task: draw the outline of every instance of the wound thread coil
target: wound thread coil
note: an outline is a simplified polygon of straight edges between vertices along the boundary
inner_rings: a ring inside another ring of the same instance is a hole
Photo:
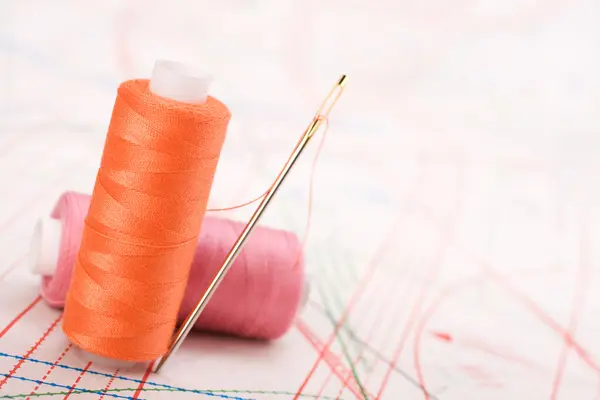
[[[148,361],[160,357],[166,350],[175,326],[215,172],[231,114],[224,104],[209,95],[205,104],[190,105],[161,97],[149,92],[149,80],[133,80],[122,83],[119,88],[91,201],[82,234],[82,240],[65,305],[63,331],[71,341],[84,350],[102,356],[125,361]]]
[[[259,226],[251,238],[213,298],[195,325],[194,330],[228,334],[246,338],[271,340],[279,338],[290,329],[308,294],[308,287],[306,283],[301,241],[293,232]],[[59,238],[50,238],[50,244],[58,242],[57,259],[42,279],[41,294],[47,304],[55,308],[64,307],[75,261],[79,250],[85,217],[91,199],[89,195],[73,192],[66,192],[61,195],[52,212],[52,222],[59,226]],[[187,286],[178,317],[179,322],[190,312],[210,282],[230,248],[243,228],[244,223],[205,215],[188,279]],[[49,238],[38,238],[43,241]]]

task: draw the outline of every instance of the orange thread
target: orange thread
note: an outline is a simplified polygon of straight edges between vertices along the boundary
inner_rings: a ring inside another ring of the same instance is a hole
[[[212,212],[216,212],[232,210],[242,208],[252,204],[264,198],[271,188],[272,188],[273,184],[273,182],[260,196],[256,197],[251,200],[245,202],[238,205],[225,207],[221,208],[210,208],[205,211]]]
[[[156,359],[165,353],[174,330],[178,311],[186,287],[188,274],[230,116],[230,112],[224,104],[209,96],[206,103],[201,105],[183,104],[151,94],[146,79],[123,82],[119,88],[100,166],[65,307],[63,330],[72,342],[87,351],[103,356],[121,360],[146,361]]]
[[[329,120],[324,117],[325,128],[321,136],[321,141],[320,141],[314,158],[311,167],[309,181],[309,190],[307,210],[307,219],[303,237],[301,243],[301,249],[297,255],[294,264],[294,268],[298,267],[300,261],[302,256],[302,250],[305,246],[309,235],[312,217],[313,195],[315,174],[317,162],[320,156],[329,128]],[[232,210],[242,208],[252,204],[264,198],[274,185],[275,179],[262,195],[238,205],[219,208],[208,208],[206,212],[216,212]],[[292,157],[290,156],[287,161]]]

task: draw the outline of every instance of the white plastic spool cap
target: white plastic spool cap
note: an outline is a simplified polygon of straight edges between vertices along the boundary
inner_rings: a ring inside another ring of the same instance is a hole
[[[195,73],[188,67],[182,63],[164,60],[158,60],[155,64],[152,74],[149,87],[151,92],[158,96],[190,104],[202,104],[206,102],[209,86],[212,81],[212,77],[208,74],[204,73]]]
[[[35,226],[30,246],[30,251],[28,259],[28,265],[31,271],[36,275],[49,276],[53,276],[56,270],[59,258],[61,236],[62,234],[62,225],[61,221],[48,217],[39,219]]]

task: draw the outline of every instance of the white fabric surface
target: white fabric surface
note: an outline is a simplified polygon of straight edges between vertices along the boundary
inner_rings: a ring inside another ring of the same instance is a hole
[[[72,350],[48,373],[67,345],[59,326],[44,335],[60,314],[39,302],[11,326],[11,322],[37,297],[39,281],[22,266],[35,220],[48,212],[63,190],[91,191],[117,86],[124,79],[149,76],[155,58],[168,58],[194,64],[215,74],[212,93],[231,107],[233,118],[210,205],[224,206],[250,199],[262,191],[277,172],[319,103],[341,72],[349,74],[348,88],[331,118],[330,128],[316,172],[312,223],[306,250],[313,283],[311,299],[294,330],[272,345],[194,335],[159,375],[151,375],[138,399],[210,398],[292,399],[318,358],[319,346],[332,336],[334,323],[346,314],[344,326],[302,392],[314,398],[356,398],[351,389],[341,389],[352,364],[370,399],[425,399],[418,383],[420,375],[432,397],[454,400],[541,399],[599,399],[600,334],[600,242],[599,183],[600,4],[593,0],[341,1],[337,0],[105,1],[0,1],[0,333],[0,396],[29,395],[43,378],[44,382],[34,393],[67,392],[81,374],[71,398],[99,399],[99,393],[78,393],[76,389],[103,390],[114,372],[92,364],[82,376],[86,363]],[[309,171],[317,146],[312,144],[263,222],[303,234],[306,220]],[[132,398],[144,372],[119,372],[110,389],[103,398]],[[247,210],[227,214],[240,219],[249,215]],[[563,337],[568,329],[579,348]],[[382,392],[389,365],[394,367]],[[172,387],[189,391],[156,391]]]

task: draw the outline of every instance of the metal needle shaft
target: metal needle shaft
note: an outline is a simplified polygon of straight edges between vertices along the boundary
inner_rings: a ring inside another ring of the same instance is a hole
[[[221,282],[225,275],[233,264],[237,256],[265,210],[273,197],[309,141],[319,129],[321,125],[327,118],[331,110],[337,101],[343,90],[346,79],[344,74],[338,81],[319,108],[316,115],[311,122],[296,146],[292,154],[286,163],[269,190],[251,217],[246,226],[230,250],[218,272],[192,312],[188,316],[174,337],[167,352],[160,360],[155,368],[155,372],[159,371],[171,355],[178,350],[183,341],[187,336]]]

